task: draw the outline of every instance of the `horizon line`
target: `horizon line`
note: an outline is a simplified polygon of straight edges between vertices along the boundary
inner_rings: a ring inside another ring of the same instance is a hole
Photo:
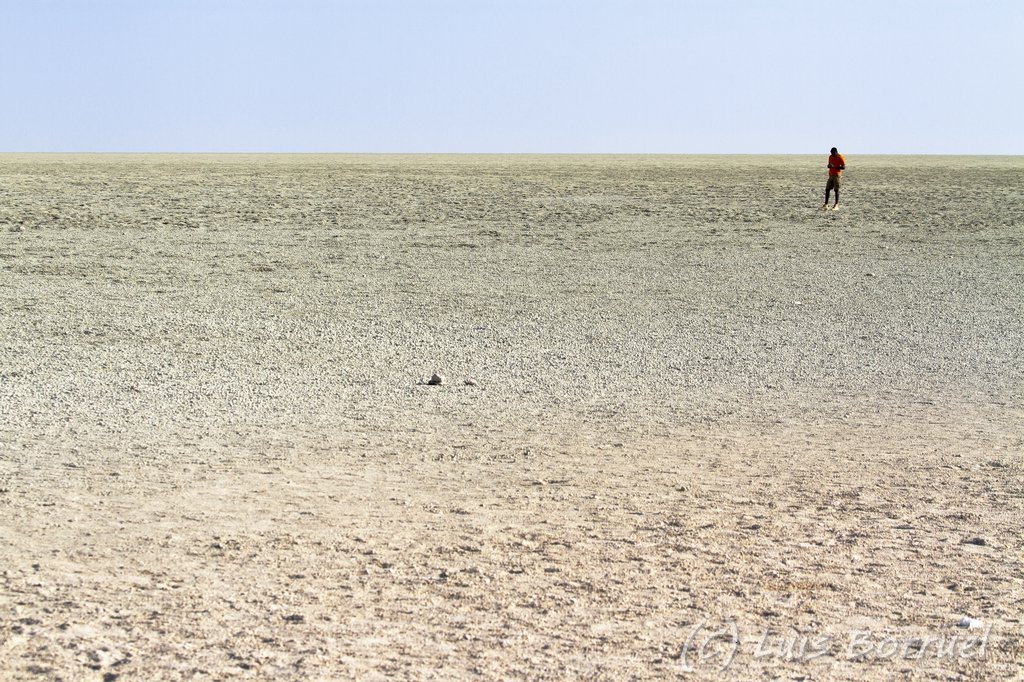
[[[194,150],[183,151],[161,150],[78,150],[70,151],[0,150],[0,155],[228,155],[308,155],[393,156],[814,156],[828,153],[824,152],[642,152],[590,151],[584,152],[534,151],[385,151],[281,151],[255,150],[226,151]],[[859,156],[976,156],[1009,157],[1024,156],[1024,153],[988,152],[857,152],[843,151],[844,154],[853,154]]]

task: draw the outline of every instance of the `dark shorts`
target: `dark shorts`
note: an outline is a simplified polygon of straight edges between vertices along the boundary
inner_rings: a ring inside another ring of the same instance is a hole
[[[828,179],[826,187],[826,191],[836,190],[837,192],[840,188],[841,182],[839,175],[830,175]]]

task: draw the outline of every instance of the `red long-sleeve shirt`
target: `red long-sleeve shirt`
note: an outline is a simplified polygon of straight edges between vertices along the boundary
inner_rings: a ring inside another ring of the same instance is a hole
[[[828,164],[829,176],[839,176],[845,167],[845,158],[840,154],[829,155]]]

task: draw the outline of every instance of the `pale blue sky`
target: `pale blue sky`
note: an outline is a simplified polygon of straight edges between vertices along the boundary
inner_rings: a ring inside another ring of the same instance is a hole
[[[194,151],[818,153],[834,144],[847,153],[1024,153],[1024,0],[852,0],[848,2],[699,0],[0,0],[0,151]]]

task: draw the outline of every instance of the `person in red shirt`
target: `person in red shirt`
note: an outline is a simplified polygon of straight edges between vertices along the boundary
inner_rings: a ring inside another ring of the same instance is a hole
[[[841,180],[841,174],[845,167],[845,160],[843,156],[839,154],[837,148],[833,147],[830,154],[827,165],[828,171],[828,179],[825,192],[825,201],[820,210],[827,210],[831,191],[835,190],[835,200],[832,210],[838,210],[839,199]]]

